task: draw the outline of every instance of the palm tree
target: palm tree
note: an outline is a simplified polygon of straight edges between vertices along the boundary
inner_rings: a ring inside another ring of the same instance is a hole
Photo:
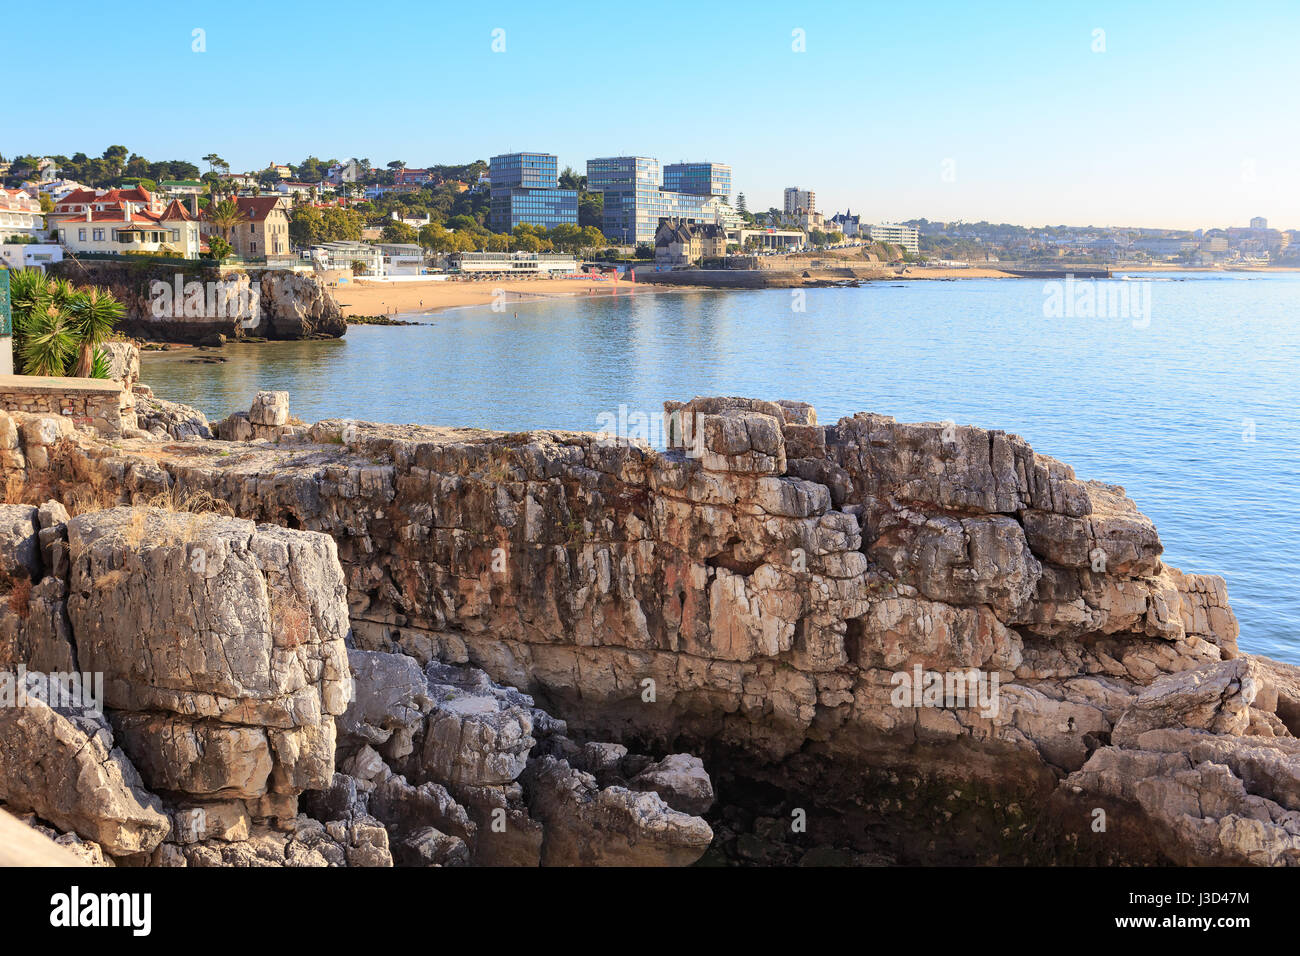
[[[220,230],[220,237],[233,245],[232,241],[234,229],[247,218],[244,212],[234,200],[228,198],[220,201],[213,206],[208,214],[209,221]]]
[[[48,304],[51,298],[50,285],[43,270],[26,268],[10,272],[10,298],[16,325],[19,321],[19,317],[35,314],[43,304]]]
[[[67,311],[71,319],[78,340],[79,352],[77,367],[73,374],[77,377],[90,377],[94,368],[96,348],[111,335],[116,324],[124,314],[123,306],[109,291],[98,287],[92,287],[75,295],[69,304]]]
[[[78,290],[65,279],[49,280],[41,270],[25,269],[11,272],[11,299],[14,329],[14,347],[24,374],[64,376],[75,354],[78,358],[75,374],[79,376],[104,377],[106,358],[98,346],[107,339],[124,313],[122,305],[104,289]]]
[[[66,315],[54,306],[47,304],[38,311],[25,317],[25,334],[19,350],[25,374],[55,376],[63,375],[67,362],[77,350],[77,337]]]

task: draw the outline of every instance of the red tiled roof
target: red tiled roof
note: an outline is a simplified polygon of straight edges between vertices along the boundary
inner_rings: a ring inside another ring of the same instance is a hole
[[[177,220],[194,221],[195,217],[176,199],[173,199],[167,207],[159,217],[159,221],[172,221]]]
[[[281,205],[282,197],[276,196],[267,196],[265,197],[238,197],[234,200],[244,216],[244,221],[253,222],[265,221],[272,211]],[[214,204],[210,204],[204,212],[203,218],[210,219]]]

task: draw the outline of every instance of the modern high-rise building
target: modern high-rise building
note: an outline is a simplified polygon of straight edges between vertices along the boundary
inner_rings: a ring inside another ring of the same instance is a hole
[[[810,189],[806,190],[795,187],[787,187],[784,192],[784,211],[787,216],[795,216],[801,214],[816,212],[816,200],[815,191]]]
[[[869,228],[869,237],[871,241],[885,242],[900,246],[914,255],[919,254],[919,231],[916,227],[902,224],[886,223],[872,224]]]
[[[696,195],[719,197],[725,201],[729,201],[731,190],[731,169],[729,165],[705,162],[697,163],[679,163],[666,165],[663,170],[663,189]]]
[[[1268,228],[1267,223],[1267,219],[1264,217],[1255,217],[1250,220],[1249,228],[1253,230],[1264,230]]]
[[[498,231],[509,231],[522,222],[550,229],[560,224],[577,224],[577,190],[558,188],[558,165],[556,155],[537,153],[513,153],[491,157],[489,171],[491,186],[488,227]]]
[[[653,243],[660,219],[671,218],[691,223],[723,224],[731,210],[726,202],[724,190],[730,190],[730,167],[720,164],[672,164],[672,181],[678,188],[669,188],[657,159],[647,157],[624,156],[592,159],[587,161],[587,189],[602,193],[604,205],[602,232],[612,241],[629,244]]]

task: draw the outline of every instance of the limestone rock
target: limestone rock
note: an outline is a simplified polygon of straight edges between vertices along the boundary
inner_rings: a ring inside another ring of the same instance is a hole
[[[112,731],[102,716],[49,707],[38,701],[29,701],[25,707],[0,706],[0,800],[16,810],[29,810],[62,829],[98,843],[111,854],[131,855],[151,852],[166,836],[171,826],[157,797],[146,792],[135,768],[114,742]]]
[[[543,866],[605,865],[642,866],[685,866],[697,861],[712,841],[713,833],[703,819],[670,809],[657,793],[631,791],[621,787],[599,789],[594,778],[550,756],[530,762],[525,782],[531,812],[544,823],[544,839],[541,859]]]
[[[144,509],[118,508],[77,516],[68,523],[72,570],[68,611],[77,640],[78,659],[83,669],[103,672],[108,707],[126,711],[163,710],[188,717],[287,728],[319,723],[323,716],[342,713],[351,694],[343,639],[348,627],[343,584],[333,542],[323,535],[265,526],[237,519]]]
[[[690,754],[672,754],[642,771],[630,780],[631,789],[656,792],[671,809],[699,817],[712,807],[715,797],[712,783],[700,759]]]

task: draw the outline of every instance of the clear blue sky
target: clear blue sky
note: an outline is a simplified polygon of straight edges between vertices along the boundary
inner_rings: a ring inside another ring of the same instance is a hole
[[[611,2],[446,3],[74,2],[38,29],[15,11],[6,17],[6,73],[11,91],[0,126],[0,154],[98,152],[116,142],[152,159],[191,159],[215,150],[238,170],[317,156],[428,164],[464,162],[519,148],[551,152],[580,170],[592,156],[628,154],[728,162],[752,209],[778,205],[786,185],[812,186],[825,213],[851,207],[872,222],[916,217],[1050,224],[1223,226],[1264,214],[1275,227],[1300,228],[1300,124],[1295,120],[1300,4],[1293,2],[927,2]],[[205,29],[207,53],[191,52],[193,28]],[[505,53],[491,51],[495,28],[505,30]],[[805,31],[806,53],[791,50],[795,29]],[[1105,52],[1093,52],[1097,29],[1104,30]]]

